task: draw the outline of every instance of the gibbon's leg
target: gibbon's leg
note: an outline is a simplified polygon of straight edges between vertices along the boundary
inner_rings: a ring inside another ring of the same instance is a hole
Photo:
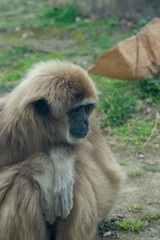
[[[78,179],[75,175],[74,196],[74,201],[73,206],[74,206],[69,216],[64,220],[60,220],[59,218],[53,226],[53,235],[50,240],[93,240],[96,233],[97,227],[98,218],[97,213],[97,207],[96,198],[94,193],[93,188],[90,182],[85,175],[84,175],[82,171],[80,175],[79,173]]]
[[[42,177],[44,173],[44,167],[50,165],[46,163],[47,159],[43,154],[36,157],[30,158],[23,162],[16,165],[10,167],[6,167],[0,170],[0,240],[50,240],[47,227],[42,211],[40,201],[40,188],[38,183],[34,180],[34,176],[42,178],[45,185],[48,182]]]

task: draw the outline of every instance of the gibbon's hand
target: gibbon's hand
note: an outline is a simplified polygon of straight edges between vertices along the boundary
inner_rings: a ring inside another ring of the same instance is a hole
[[[48,223],[51,225],[55,222],[57,216],[63,219],[64,219],[69,215],[71,210],[73,207],[73,190],[74,180],[73,178],[69,179],[66,180],[63,175],[59,174],[60,175],[55,174],[54,178],[56,178],[51,182],[54,182],[55,187],[53,191],[53,184],[52,186],[48,183],[46,188],[42,187],[42,183],[40,184],[41,190],[41,201],[42,211],[46,221]]]
[[[51,225],[56,221],[55,208],[55,204],[53,196],[53,191],[52,193],[49,191],[41,191],[41,205],[43,214],[45,219],[47,223]]]
[[[61,176],[58,180],[59,182],[58,187],[59,185],[58,190],[55,194],[55,215],[58,217],[62,217],[60,218],[64,219],[69,215],[71,210],[73,207],[73,186],[74,182],[73,179],[68,179],[67,181]]]
[[[48,224],[52,224],[54,223],[56,219],[55,212],[54,191],[53,189],[54,175],[54,168],[52,160],[48,156],[43,154],[36,155],[38,156],[36,157],[32,157],[32,163],[30,159],[30,172],[32,173],[34,169],[35,173],[33,174],[32,175],[33,179],[37,181],[40,187],[40,200],[41,204],[42,212],[45,218],[46,222],[50,223]],[[40,168],[40,171],[37,171],[37,175],[36,172],[37,168],[39,170]]]
[[[69,215],[71,210],[73,207],[73,196],[74,174],[74,170],[73,166],[74,162],[73,159],[67,159],[67,161],[63,161],[62,159],[59,159],[59,151],[58,154],[55,153],[50,156],[52,160],[53,166],[53,173],[51,166],[50,169],[44,176],[40,178],[36,178],[40,186],[41,190],[41,201],[42,211],[46,221],[50,224],[54,223],[57,217],[64,219]],[[53,159],[54,156],[54,161]]]
[[[75,162],[74,158],[75,157],[70,154],[68,154],[68,149],[65,149],[65,147],[61,146],[55,149],[51,150],[49,154],[50,158],[52,159],[54,172],[53,181],[53,187],[54,203],[55,215],[60,218],[64,219],[69,215],[71,210],[73,207],[73,195],[74,175],[74,166]]]

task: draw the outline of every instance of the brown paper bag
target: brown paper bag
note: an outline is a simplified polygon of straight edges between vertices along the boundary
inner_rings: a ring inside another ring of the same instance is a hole
[[[155,18],[144,27],[140,31],[137,35],[133,36],[122,41],[116,46],[104,52],[104,54],[102,55],[87,68],[87,71],[92,74],[111,78],[115,78],[127,80],[138,80],[147,78],[152,78],[160,69],[160,18]]]

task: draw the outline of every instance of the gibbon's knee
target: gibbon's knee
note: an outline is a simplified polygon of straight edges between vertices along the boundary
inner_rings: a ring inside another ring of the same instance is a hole
[[[55,240],[88,240],[93,239],[96,233],[98,217],[97,215],[96,202],[96,198],[91,184],[86,177],[82,176],[81,175],[81,179],[76,179],[74,191],[74,206],[69,216],[64,220],[57,220],[55,225],[53,226],[54,230],[54,236],[50,239]],[[83,181],[81,181],[82,179],[83,177]]]

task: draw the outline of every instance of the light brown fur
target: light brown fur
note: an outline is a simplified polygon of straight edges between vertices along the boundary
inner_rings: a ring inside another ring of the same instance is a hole
[[[87,138],[77,145],[70,145],[66,140],[66,131],[67,127],[66,118],[66,112],[75,107],[89,100],[97,101],[97,95],[95,87],[85,71],[75,65],[65,62],[58,62],[50,61],[48,62],[39,64],[33,68],[19,86],[7,96],[1,100],[0,105],[0,167],[18,163],[18,164],[8,167],[2,169],[0,173],[0,240],[42,240],[54,239],[59,240],[92,240],[96,232],[98,222],[104,219],[113,207],[119,194],[121,179],[121,175],[118,167],[100,133],[93,115],[91,114],[89,118],[91,125],[91,132]],[[44,178],[52,177],[52,165],[51,161],[47,155],[38,154],[41,152],[47,153],[51,150],[57,149],[60,147],[66,148],[68,152],[75,155],[75,173],[74,196],[74,204],[70,214],[65,220],[57,219],[51,230],[45,223],[40,205],[40,198],[39,179]],[[50,106],[51,110],[51,115],[47,116],[39,116],[34,107],[35,101],[42,98],[46,100]],[[53,231],[56,236],[48,236]]]

